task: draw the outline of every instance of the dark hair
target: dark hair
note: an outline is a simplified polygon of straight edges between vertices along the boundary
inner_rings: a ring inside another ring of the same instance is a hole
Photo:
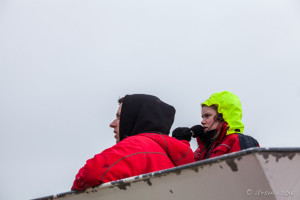
[[[218,112],[218,105],[214,104],[210,106],[208,106],[204,104],[202,104],[202,109],[205,106],[213,108],[217,113],[216,117],[215,115],[215,120],[219,120],[221,124],[222,123],[224,122],[223,115],[223,114]],[[222,131],[222,129],[221,127],[218,131],[218,128],[220,124],[219,124],[217,128],[216,133],[212,139],[214,140],[212,141],[215,141],[219,138]]]
[[[220,116],[221,117],[220,120],[224,119],[223,118],[223,114],[218,112],[218,105],[214,104],[210,106],[208,106],[204,104],[201,105],[203,109],[204,106],[210,107],[216,111],[217,115],[216,116],[215,115],[216,119],[220,119],[218,117]]]
[[[118,102],[119,104],[123,103],[124,97],[122,97],[118,99]]]

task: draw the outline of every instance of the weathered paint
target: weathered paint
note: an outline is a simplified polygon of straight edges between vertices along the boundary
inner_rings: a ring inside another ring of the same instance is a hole
[[[122,190],[126,190],[126,187],[130,187],[132,185],[129,183],[120,183],[122,184],[118,184],[117,187]]]
[[[198,173],[199,171],[198,167],[193,167],[192,169],[193,171]]]
[[[152,186],[152,184],[150,180],[150,178],[148,178],[142,181],[147,182],[148,185],[151,186]]]
[[[277,162],[282,158],[288,157],[291,161],[296,154],[295,152],[290,152],[270,153],[262,152],[264,153],[260,153],[262,154],[264,159],[267,160],[268,160],[269,156],[274,156],[276,158],[276,162]]]
[[[227,165],[230,167],[233,172],[238,171],[238,169],[237,165],[234,160],[235,159],[230,159],[226,160]]]
[[[300,148],[255,148],[201,161],[186,165],[161,171],[141,175],[103,184],[100,186],[88,189],[83,192],[69,192],[51,196],[39,198],[41,200],[51,199],[68,200],[81,200],[85,199],[96,200],[109,200],[121,198],[135,200],[141,199],[145,200],[160,199],[186,199],[184,200],[194,199],[198,197],[202,199],[212,199],[216,200],[221,199],[256,199],[260,200],[265,199],[271,200],[284,199],[300,199],[300,177],[298,170],[300,167]]]

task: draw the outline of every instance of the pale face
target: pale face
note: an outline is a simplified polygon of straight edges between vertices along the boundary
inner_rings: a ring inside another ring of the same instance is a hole
[[[120,117],[121,113],[122,103],[121,103],[116,114],[116,119],[114,120],[113,121],[110,125],[111,128],[114,128],[115,137],[114,135],[115,139],[116,137],[116,142],[117,144],[120,140],[119,129],[120,121]]]
[[[217,129],[218,123],[219,125],[217,118],[217,111],[213,108],[208,106],[204,106],[203,108],[202,106],[202,119],[201,124],[203,125],[204,131],[214,130]]]

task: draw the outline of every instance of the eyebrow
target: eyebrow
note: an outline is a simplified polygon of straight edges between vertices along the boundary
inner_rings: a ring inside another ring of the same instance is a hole
[[[208,110],[208,112],[206,112],[201,115],[202,117],[206,115],[212,115],[212,112],[211,114]]]

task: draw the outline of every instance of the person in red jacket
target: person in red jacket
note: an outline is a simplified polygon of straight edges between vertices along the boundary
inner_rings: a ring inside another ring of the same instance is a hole
[[[175,129],[172,134],[176,139],[190,141],[192,136],[197,138],[198,148],[194,151],[195,160],[201,160],[218,156],[234,152],[253,147],[259,147],[258,142],[253,137],[242,134],[244,129],[244,125],[241,120],[242,116],[242,109],[240,101],[238,97],[230,92],[224,91],[225,92],[215,93],[207,100],[201,104],[202,108],[202,118],[201,125],[196,125],[191,128],[181,127]]]
[[[142,94],[135,94],[133,95],[127,95],[119,100],[120,105],[116,115],[116,118],[110,125],[114,130],[116,141],[117,144],[94,156],[94,158],[87,160],[86,164],[79,171],[71,189],[74,190],[84,190],[90,187],[96,186],[106,182],[109,182],[129,177],[152,172],[169,168],[176,166],[194,162],[193,152],[187,144],[176,139],[168,136],[169,132],[174,120],[175,111],[174,107],[165,103],[158,98],[154,96]]]

